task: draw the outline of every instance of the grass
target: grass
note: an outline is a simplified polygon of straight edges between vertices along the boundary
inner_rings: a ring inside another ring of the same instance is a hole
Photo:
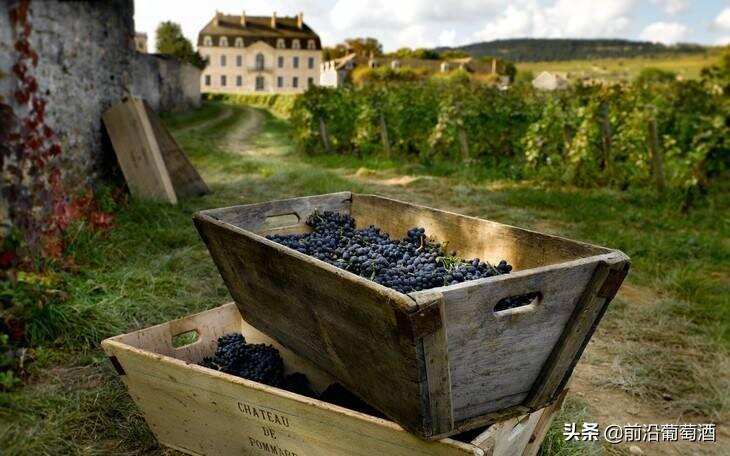
[[[655,57],[622,58],[604,59],[574,60],[547,62],[522,62],[516,64],[519,73],[530,71],[536,76],[542,71],[559,72],[565,72],[574,77],[580,78],[582,77],[611,80],[630,80],[636,77],[644,68],[657,68],[673,72],[686,79],[699,79],[701,69],[717,62],[719,53],[711,50],[704,53]]]
[[[177,206],[131,201],[117,213],[117,227],[104,235],[81,231],[72,246],[80,271],[60,274],[55,280],[69,296],[52,307],[50,334],[32,354],[27,386],[0,396],[0,446],[4,454],[166,454],[170,451],[159,448],[99,347],[101,339],[220,305],[230,297],[191,222],[191,213],[200,209],[342,190],[372,192],[620,248],[632,257],[631,294],[622,294],[610,309],[585,362],[596,363],[606,358],[609,364],[595,386],[625,392],[638,402],[668,415],[696,421],[724,421],[727,417],[727,377],[717,373],[728,372],[728,232],[727,195],[713,195],[704,206],[682,216],[674,202],[657,200],[652,194],[545,187],[497,178],[499,173],[475,168],[463,171],[395,162],[379,158],[303,156],[294,151],[287,136],[288,123],[259,110],[264,122],[253,142],[237,136],[251,113],[238,107],[209,103],[196,111],[164,118],[177,130],[176,137],[213,191],[200,199],[184,200]],[[601,449],[561,442],[562,422],[589,418],[590,407],[571,397],[563,415],[556,421],[542,453],[548,455],[593,454]],[[405,175],[414,177],[407,185],[387,183]],[[206,129],[188,128],[205,122]],[[661,399],[670,393],[672,401]],[[220,116],[225,108],[231,115]]]

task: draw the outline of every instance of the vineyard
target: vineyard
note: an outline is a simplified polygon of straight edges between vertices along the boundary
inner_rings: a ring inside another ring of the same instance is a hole
[[[313,88],[295,101],[291,113],[295,142],[305,152],[365,156],[374,155],[418,161],[424,164],[455,162],[471,167],[496,167],[507,170],[513,177],[565,183],[581,187],[654,187],[658,192],[682,194],[686,206],[705,193],[730,164],[730,136],[727,131],[730,114],[730,58],[728,54],[721,65],[706,69],[700,81],[680,81],[657,72],[628,84],[598,85],[575,85],[566,91],[540,92],[527,85],[517,84],[507,90],[471,81],[465,76],[421,81],[371,83],[362,87],[339,89]]]

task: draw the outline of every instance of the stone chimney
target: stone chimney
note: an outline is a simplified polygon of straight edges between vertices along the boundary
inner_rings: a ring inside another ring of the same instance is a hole
[[[271,26],[272,28],[276,28],[277,27],[276,22],[276,12],[274,12],[272,13],[271,22]]]
[[[242,11],[241,18],[241,25],[242,27],[246,27],[246,16],[245,11]]]
[[[299,29],[303,29],[304,24],[303,21],[303,12],[300,12],[297,17],[297,25]]]
[[[216,10],[214,21],[214,25],[217,26],[221,25],[220,24],[220,19],[222,15],[220,11]]]
[[[492,67],[491,72],[492,74],[496,74],[497,72],[497,60],[498,59],[494,58],[492,60]]]

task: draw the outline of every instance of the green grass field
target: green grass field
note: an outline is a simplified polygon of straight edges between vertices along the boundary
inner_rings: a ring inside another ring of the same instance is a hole
[[[576,370],[566,408],[555,422],[543,449],[543,455],[627,454],[628,445],[606,446],[563,442],[561,431],[564,422],[598,421],[603,424],[634,422],[718,422],[720,442],[716,445],[682,445],[670,449],[681,454],[727,454],[728,385],[730,334],[730,276],[730,225],[727,192],[709,196],[706,203],[685,216],[679,212],[677,202],[659,200],[650,193],[549,187],[501,179],[486,170],[449,171],[425,168],[420,165],[341,156],[303,156],[292,149],[288,123],[262,110],[210,103],[198,111],[165,117],[168,124],[212,190],[211,194],[172,205],[131,201],[119,210],[115,228],[106,234],[92,233],[80,227],[72,246],[78,268],[51,277],[66,298],[48,307],[42,320],[54,335],[32,352],[27,385],[0,396],[0,453],[4,455],[111,454],[177,454],[159,447],[98,344],[103,338],[166,321],[220,305],[231,299],[190,219],[194,210],[345,190],[374,193],[618,248],[632,256],[633,270]],[[646,454],[667,454],[669,449],[641,445]]]
[[[576,60],[545,62],[524,62],[516,64],[518,72],[532,72],[535,76],[544,71],[568,73],[571,78],[593,78],[613,81],[624,80],[633,80],[644,68],[657,68],[675,73],[685,79],[698,79],[702,68],[709,66],[718,61],[720,55],[718,51],[712,50],[705,53],[691,54],[676,56],[611,59]]]

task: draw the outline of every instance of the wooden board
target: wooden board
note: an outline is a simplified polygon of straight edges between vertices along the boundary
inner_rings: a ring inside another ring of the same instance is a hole
[[[221,335],[236,331],[242,332],[249,343],[271,343],[281,352],[287,372],[304,372],[316,390],[320,391],[334,381],[332,377],[243,321],[236,306],[232,303],[215,309],[164,324],[105,340],[101,345],[120,371],[121,377],[156,437],[164,445],[195,455],[334,455],[425,455],[442,456],[475,455],[509,456],[522,453],[513,452],[517,441],[525,447],[535,427],[530,424],[517,428],[511,423],[488,429],[469,442],[446,439],[434,442],[424,441],[406,432],[394,423],[327,403],[201,367],[194,364],[214,351],[216,340]],[[187,347],[173,348],[173,336],[195,330],[199,339]],[[525,423],[537,423],[544,412],[540,411],[526,418]]]
[[[171,134],[163,124],[157,114],[144,102],[145,112],[149,120],[156,140],[163,158],[175,192],[178,198],[186,198],[200,196],[209,193],[209,189],[197,171]]]
[[[424,438],[436,439],[534,411],[555,401],[609,302],[628,270],[628,258],[621,252],[519,228],[380,197],[346,192],[206,211],[195,215],[195,222],[238,306],[249,322],[324,369],[398,423]],[[355,216],[359,227],[375,224],[395,238],[401,238],[410,227],[419,226],[466,258],[476,257],[493,262],[505,259],[516,266],[514,273],[404,295],[261,237],[268,233],[307,232],[306,217],[317,210],[334,210]],[[531,305],[503,312],[493,311],[500,299],[535,292],[539,298]],[[296,214],[292,225],[270,229],[265,223],[271,216]],[[623,274],[604,275],[598,265],[607,265]],[[396,373],[385,389],[381,382],[385,372]],[[594,303],[595,294],[605,297]]]
[[[103,115],[103,120],[117,157],[119,163],[132,195],[139,198],[166,201],[173,204],[177,204],[177,198],[161,152],[156,141],[150,141],[155,136],[147,116],[143,114],[145,110],[142,100],[130,98],[109,108]]]
[[[176,204],[179,198],[202,195],[210,190],[155,113],[141,99],[129,98],[108,109],[103,115],[103,120],[121,168],[132,195],[137,198],[158,200]]]

